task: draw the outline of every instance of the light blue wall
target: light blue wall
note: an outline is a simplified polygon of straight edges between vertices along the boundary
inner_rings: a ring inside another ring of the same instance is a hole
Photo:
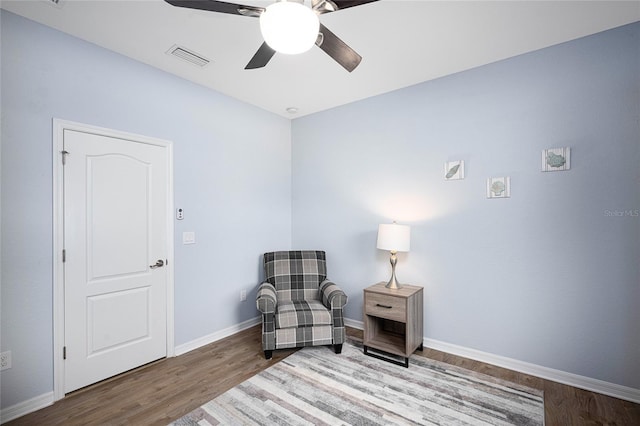
[[[6,12],[1,11],[2,109],[2,307],[1,351],[12,350],[14,368],[1,372],[2,408],[53,391],[52,318],[52,117],[170,140],[174,142],[175,205],[185,209],[186,219],[175,224],[175,336],[177,346],[257,316],[254,301],[262,253],[274,249],[288,249],[291,243],[291,174],[290,121],[277,116]],[[197,244],[181,245],[182,231],[195,231]],[[239,303],[239,289],[248,290],[248,302]]]
[[[635,24],[408,88],[293,121],[293,248],[319,248],[328,251],[329,277],[344,287],[350,297],[345,316],[362,321],[362,289],[389,276],[388,253],[376,250],[377,224],[395,221],[412,226],[411,252],[398,255],[398,280],[425,286],[425,334],[428,338],[640,389],[640,76],[640,24]],[[571,171],[541,173],[541,152],[544,148],[571,146]],[[511,176],[512,198],[486,200],[486,178]],[[444,181],[443,162],[465,159],[467,179],[459,181]]]

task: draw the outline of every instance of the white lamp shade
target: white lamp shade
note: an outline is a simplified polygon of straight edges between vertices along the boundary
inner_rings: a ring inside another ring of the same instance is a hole
[[[301,3],[290,1],[279,1],[268,6],[264,12],[260,15],[260,26],[262,35],[266,43],[277,52],[287,54],[297,54],[302,53],[310,49],[314,44],[317,39],[319,31],[319,19],[315,12],[310,8]]]
[[[394,223],[392,224],[380,224],[378,229],[377,246],[378,249],[400,252],[408,252],[410,249],[410,227],[405,225],[399,225]]]

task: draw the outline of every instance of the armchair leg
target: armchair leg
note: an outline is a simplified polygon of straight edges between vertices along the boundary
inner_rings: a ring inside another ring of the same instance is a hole
[[[267,359],[268,360],[272,358],[272,350],[266,350],[264,351],[265,359]]]
[[[341,344],[338,344],[334,345],[334,350],[336,354],[341,354],[342,348],[343,345]]]

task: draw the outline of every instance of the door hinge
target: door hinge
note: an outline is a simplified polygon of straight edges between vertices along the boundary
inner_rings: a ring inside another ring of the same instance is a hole
[[[66,360],[66,346],[64,346],[63,349],[63,360]]]
[[[65,263],[66,261],[66,249],[63,249],[62,252],[62,262]]]
[[[64,150],[62,152],[61,150],[62,158],[62,164],[65,165],[66,165],[66,162],[67,156],[69,153],[68,151]]]

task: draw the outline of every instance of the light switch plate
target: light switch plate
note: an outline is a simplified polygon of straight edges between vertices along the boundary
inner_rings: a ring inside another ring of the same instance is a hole
[[[195,244],[195,232],[183,232],[183,244]]]

